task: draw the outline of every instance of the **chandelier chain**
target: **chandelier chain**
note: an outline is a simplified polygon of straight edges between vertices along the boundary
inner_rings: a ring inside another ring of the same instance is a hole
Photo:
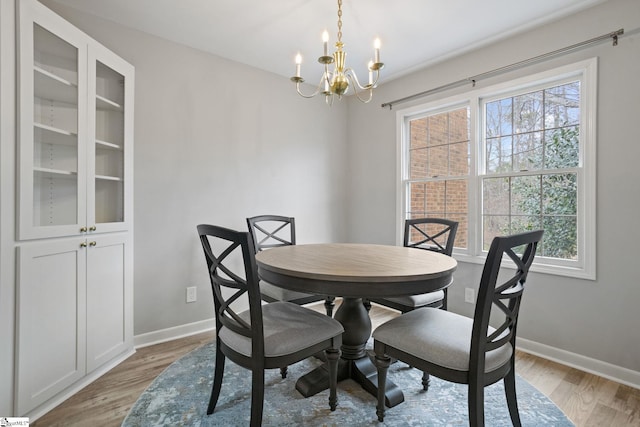
[[[338,42],[341,42],[342,32],[342,9],[341,11],[342,4],[342,0],[338,0],[338,23],[337,21],[338,28],[338,32],[337,36],[338,38]]]

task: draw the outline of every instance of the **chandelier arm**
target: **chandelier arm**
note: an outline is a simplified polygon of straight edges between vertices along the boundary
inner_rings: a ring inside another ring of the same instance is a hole
[[[353,85],[354,90],[354,94],[357,98],[359,100],[364,103],[367,103],[371,101],[373,94],[373,85],[368,85],[364,87],[360,85],[355,74],[352,69],[348,69],[345,72],[345,76],[350,80]],[[364,91],[368,92],[368,98],[364,98],[359,95]]]
[[[309,95],[304,94],[300,89],[300,82],[296,82],[296,90],[298,94],[304,98],[312,98],[319,94],[320,92],[320,87],[316,88],[315,92]]]
[[[296,89],[298,94],[304,98],[312,98],[319,94],[320,93],[327,93],[324,89],[324,83],[329,81],[329,77],[328,76],[327,71],[324,72],[322,76],[318,85],[313,93],[309,95],[304,94],[300,89],[300,85],[303,81],[296,81]]]
[[[350,76],[352,80],[357,86],[359,88],[362,90],[367,90],[373,87],[377,81],[379,74],[376,74],[376,80],[374,83],[365,85],[365,86],[361,85],[358,79],[356,74],[353,70],[352,68],[347,68],[344,72],[345,75]]]

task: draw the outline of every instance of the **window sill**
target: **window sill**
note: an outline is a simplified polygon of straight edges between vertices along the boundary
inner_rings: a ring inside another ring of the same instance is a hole
[[[540,273],[559,276],[569,277],[577,279],[590,280],[596,280],[595,268],[589,270],[582,267],[565,265],[557,265],[539,262],[535,262],[535,259],[534,262],[530,269],[530,272]],[[454,252],[453,256],[458,262],[484,265],[486,257],[485,255],[479,256],[457,253]],[[504,260],[505,267],[510,268],[515,268],[515,265],[509,260]]]

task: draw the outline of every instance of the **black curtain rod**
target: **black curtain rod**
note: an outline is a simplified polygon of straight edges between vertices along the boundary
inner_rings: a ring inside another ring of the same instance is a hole
[[[486,72],[450,83],[425,91],[402,98],[381,104],[381,108],[389,107],[390,111],[395,104],[406,102],[418,98],[423,97],[449,89],[455,88],[470,83],[474,86],[478,80],[490,77],[497,75],[553,57],[582,48],[583,47],[601,42],[609,39],[613,39],[613,46],[618,45],[618,36],[624,34],[624,29],[621,29],[578,43],[550,52],[508,65]]]

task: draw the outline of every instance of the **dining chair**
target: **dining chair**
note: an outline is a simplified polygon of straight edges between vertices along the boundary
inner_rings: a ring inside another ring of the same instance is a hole
[[[458,222],[441,218],[420,218],[416,219],[406,219],[404,229],[404,246],[438,252],[451,256],[453,249],[458,226]],[[365,306],[370,310],[370,301],[405,313],[420,307],[433,307],[447,309],[447,289],[434,292],[416,295],[398,297],[376,298],[368,298],[365,302]]]
[[[404,228],[403,246],[408,247],[439,252],[451,256],[453,249],[458,226],[458,222],[442,218],[428,218],[406,219]],[[443,290],[422,294],[397,297],[375,298],[368,298],[363,300],[365,306],[368,311],[372,302],[406,313],[420,307],[432,307],[447,310],[447,303],[448,287]],[[423,390],[428,390],[430,380],[428,371],[423,371],[422,382]]]
[[[256,253],[263,250],[275,247],[296,244],[295,218],[275,215],[261,215],[247,218],[247,225],[254,241],[255,249]],[[313,302],[324,300],[326,313],[330,318],[333,314],[335,296],[329,296],[315,295],[293,291],[282,288],[261,280],[260,287],[262,299],[267,302],[286,301],[301,305]]]
[[[474,317],[470,318],[447,311],[428,307],[417,309],[384,323],[374,331],[374,362],[377,368],[379,390],[385,390],[387,372],[391,358],[401,360],[444,380],[468,385],[468,398],[469,426],[484,426],[484,387],[503,379],[508,409],[514,426],[521,426],[517,405],[515,383],[515,350],[516,330],[521,299],[530,267],[543,234],[540,230],[503,237],[494,237],[488,252],[480,281]],[[378,393],[376,412],[379,421],[383,421],[385,413],[384,393]],[[503,261],[505,253],[512,262]]]
[[[262,421],[265,386],[265,369],[279,368],[303,360],[323,350],[328,363],[329,375],[329,405],[332,412],[337,407],[337,367],[342,339],[343,327],[338,321],[323,314],[289,302],[278,302],[262,305],[261,301],[253,241],[250,233],[236,231],[213,225],[202,224],[197,226],[198,233],[204,252],[213,293],[216,327],[216,351],[212,390],[207,411],[208,416],[213,413],[220,395],[226,358],[252,372],[251,409],[250,426],[260,426]],[[237,312],[235,307],[242,301],[248,301],[248,310]]]

